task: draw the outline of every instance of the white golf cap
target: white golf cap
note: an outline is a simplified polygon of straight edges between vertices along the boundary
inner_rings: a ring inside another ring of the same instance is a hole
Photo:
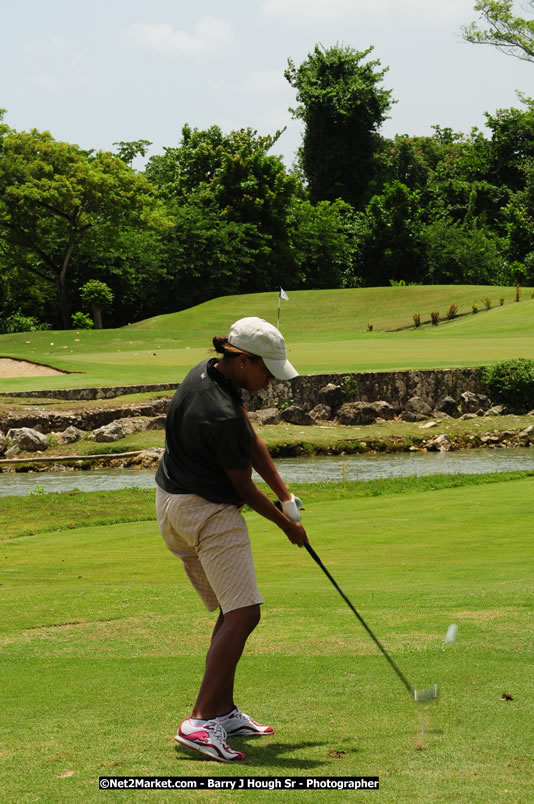
[[[284,338],[278,329],[263,319],[256,317],[247,317],[236,321],[232,326],[228,338],[229,344],[244,351],[261,357],[269,371],[278,379],[285,380],[295,378],[299,374],[287,359]]]

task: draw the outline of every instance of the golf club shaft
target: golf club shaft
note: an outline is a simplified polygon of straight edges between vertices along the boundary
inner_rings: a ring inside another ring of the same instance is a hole
[[[358,612],[327,569],[309,542],[305,542],[304,547],[310,555],[323,571],[340,594],[378,647],[410,694],[413,699],[415,691],[404,675],[400,670]]]

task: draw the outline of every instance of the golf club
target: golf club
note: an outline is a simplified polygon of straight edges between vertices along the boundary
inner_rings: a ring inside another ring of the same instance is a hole
[[[306,541],[303,545],[310,555],[323,571],[340,594],[378,647],[410,694],[416,702],[423,702],[437,699],[439,695],[439,686],[436,684],[429,688],[422,690],[416,690],[409,682],[371,630],[332,576],[310,544]]]

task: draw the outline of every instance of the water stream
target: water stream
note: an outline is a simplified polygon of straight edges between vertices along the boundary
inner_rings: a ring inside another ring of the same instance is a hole
[[[525,470],[534,470],[534,448],[505,448],[500,449],[478,449],[439,453],[432,452],[424,453],[370,454],[346,456],[319,456],[307,458],[278,459],[276,463],[286,483],[352,480],[362,480],[443,473],[473,474]],[[154,488],[154,470],[122,469],[95,469],[88,471],[37,472],[21,473],[0,473],[0,496],[21,496],[39,491],[56,492],[78,489],[85,491],[112,490],[129,487]]]

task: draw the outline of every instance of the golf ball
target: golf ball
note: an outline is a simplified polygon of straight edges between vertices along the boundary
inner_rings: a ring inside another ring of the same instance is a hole
[[[450,644],[454,643],[456,639],[458,631],[458,626],[455,624],[451,624],[448,629],[444,641],[445,643]]]

